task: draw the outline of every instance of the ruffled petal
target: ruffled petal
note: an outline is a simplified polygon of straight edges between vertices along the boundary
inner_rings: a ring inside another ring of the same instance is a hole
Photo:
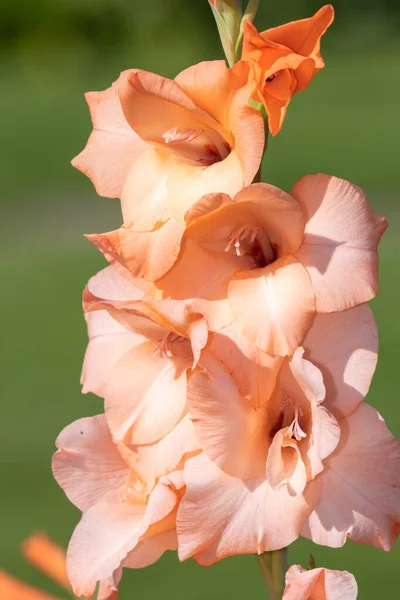
[[[272,354],[283,355],[291,354],[302,341],[313,320],[315,308],[315,300],[309,276],[303,266],[291,256],[278,259],[266,268],[237,273],[232,279],[228,291],[229,304],[239,327],[242,333],[262,350]]]
[[[171,431],[183,414],[186,402],[186,369],[190,367],[191,361],[180,357],[157,355],[157,348],[151,343],[146,343],[134,348],[122,357],[113,371],[106,390],[105,401],[105,411],[110,428],[115,438],[127,444],[147,444],[155,442]]]
[[[81,375],[82,393],[86,393],[91,392],[101,397],[104,397],[105,389],[111,374],[115,366],[121,357],[133,347],[146,341],[145,337],[139,333],[135,333],[125,327],[117,321],[105,310],[101,310],[85,314],[89,336],[89,343],[86,351]]]
[[[91,179],[99,195],[109,197],[121,197],[122,190],[128,175],[136,161],[147,148],[147,144],[134,132],[125,119],[118,95],[118,88],[124,84],[133,71],[124,71],[113,85],[105,91],[87,93],[86,98],[90,111],[93,123],[93,131],[84,150],[77,157],[73,159],[72,164]]]
[[[232,151],[238,156],[243,174],[243,186],[251,183],[259,168],[262,158],[264,143],[264,124],[260,112],[250,107],[249,100],[254,88],[254,82],[250,65],[244,62],[236,63],[231,70],[227,68],[225,61],[211,61],[201,63],[187,69],[178,75],[176,80],[187,95],[191,97],[195,104],[214,117],[225,129],[227,133],[227,139],[232,143]]]
[[[179,546],[179,558],[183,560],[192,556],[202,565],[210,565],[223,558],[237,554],[258,553],[282,548],[293,542],[298,536],[302,523],[312,509],[317,497],[309,494],[291,497],[285,489],[278,491],[272,490],[264,478],[243,481],[228,475],[219,469],[203,454],[186,462],[184,473],[186,492],[179,506],[177,518],[177,527]]]
[[[86,236],[104,255],[108,261],[116,267],[122,269],[121,274],[125,275],[125,270],[134,278],[143,278],[149,281],[153,281],[159,279],[172,267],[178,256],[180,248],[180,242],[185,229],[173,219],[169,220],[150,231],[138,232],[124,226],[117,230],[102,234],[94,234]]]
[[[288,570],[285,578],[286,586],[284,591],[283,600],[309,600],[312,598],[316,600],[356,600],[358,591],[358,587],[355,579],[353,575],[346,571],[337,571],[321,568],[306,570],[298,565],[293,565]]]
[[[296,183],[291,193],[304,207],[307,215],[304,243],[295,256],[308,270],[316,297],[316,307],[318,312],[342,311],[372,299],[378,292],[378,262],[377,247],[380,239],[387,226],[386,219],[375,215],[369,207],[364,192],[358,187],[344,180],[322,174],[305,176]]]
[[[351,416],[340,421],[342,433],[340,443],[335,453],[327,460],[321,478],[322,488],[320,500],[304,526],[302,534],[317,543],[333,547],[341,547],[348,537],[359,543],[369,544],[389,551],[400,532],[400,443],[395,439],[387,428],[384,421],[377,411],[367,404],[362,404]]]
[[[56,441],[58,451],[54,454],[52,466],[55,479],[73,504],[83,511],[87,510],[109,493],[119,489],[127,477],[128,469],[112,440],[104,414],[99,416],[82,418],[69,425],[61,432]]]
[[[368,305],[365,304],[355,308],[337,313],[317,315],[303,343],[306,351],[306,356],[319,368],[322,373],[326,390],[326,398],[323,405],[338,418],[350,415],[359,405],[363,400],[367,393],[376,367],[378,347],[378,334],[373,314]]]
[[[193,422],[200,444],[208,456],[216,465],[229,474],[245,479],[253,478],[264,474],[269,442],[267,431],[266,416],[264,411],[255,411],[250,405],[239,393],[234,381],[221,363],[209,354],[204,354],[200,364],[201,369],[194,372],[190,377],[188,383],[188,404],[190,417]]]

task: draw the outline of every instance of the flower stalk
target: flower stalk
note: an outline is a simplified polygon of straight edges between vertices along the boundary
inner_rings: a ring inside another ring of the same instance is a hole
[[[256,555],[257,560],[261,570],[269,595],[270,600],[282,600],[283,593],[285,586],[285,575],[287,568],[287,548],[282,548],[284,549],[264,553],[260,555]]]

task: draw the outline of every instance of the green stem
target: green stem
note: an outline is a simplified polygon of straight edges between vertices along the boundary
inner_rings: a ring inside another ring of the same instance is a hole
[[[287,548],[283,549],[264,553],[256,556],[271,600],[282,600],[282,597],[285,585],[285,575],[287,568]]]

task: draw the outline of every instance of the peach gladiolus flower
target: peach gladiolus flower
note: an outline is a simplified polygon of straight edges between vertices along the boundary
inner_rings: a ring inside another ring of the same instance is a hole
[[[93,120],[94,130],[84,151],[72,163],[92,179],[97,191],[101,195],[121,198],[125,226],[136,232],[150,232],[168,224],[170,218],[182,223],[184,214],[203,194],[216,191],[235,193],[252,181],[259,168],[264,146],[264,125],[260,112],[250,107],[248,100],[254,88],[251,67],[243,62],[228,70],[223,60],[201,63],[181,72],[174,81],[145,71],[133,70],[123,72],[113,86],[106,91],[89,93],[87,97]]]
[[[155,445],[149,444],[139,448],[114,443],[104,415],[79,419],[64,429],[56,441],[58,449],[53,458],[53,474],[69,498],[83,513],[82,519],[76,528],[69,545],[67,556],[67,568],[74,592],[78,596],[91,597],[99,580],[105,594],[99,598],[106,600],[109,594],[116,594],[123,567],[138,568],[152,564],[167,550],[176,549],[175,521],[177,506],[182,493],[183,484],[181,471],[185,455],[196,453],[197,443],[190,420],[184,418],[172,431]]]
[[[207,324],[202,316],[192,312],[181,301],[169,300],[156,301],[146,298],[138,299],[141,293],[133,284],[123,279],[114,268],[108,267],[90,280],[84,294],[84,311],[100,311],[101,313],[88,318],[91,338],[84,365],[83,374],[84,391],[95,391],[105,396],[105,411],[112,434],[118,440],[130,444],[149,444],[161,439],[172,430],[184,414],[186,403],[187,371],[197,364],[207,340]],[[104,355],[98,363],[99,353]]]
[[[305,89],[316,73],[325,66],[320,53],[320,39],[334,20],[334,10],[332,5],[326,5],[317,12],[313,17],[293,22],[259,33],[253,24],[249,21],[244,22],[244,39],[242,59],[251,62],[254,67],[258,83],[257,90],[253,96],[254,99],[263,103],[267,111],[269,127],[272,135],[276,135],[281,129],[289,102],[294,94]]]
[[[400,445],[393,437],[376,411],[362,401],[367,391],[376,365],[377,336],[372,313],[365,304],[351,310],[316,316],[302,346],[283,364],[273,396],[259,408],[254,408],[241,395],[233,379],[221,363],[207,361],[206,369],[195,371],[189,380],[188,405],[197,436],[205,452],[187,461],[184,471],[186,491],[178,512],[177,525],[180,559],[194,556],[201,565],[208,565],[227,556],[244,553],[260,553],[289,546],[301,533],[316,542],[332,546],[341,546],[348,536],[357,541],[389,549],[396,539],[400,520]]]
[[[65,551],[51,540],[45,533],[35,533],[22,543],[22,553],[28,561],[60,585],[64,589],[71,593],[71,588],[66,572],[66,560]],[[13,577],[4,571],[0,571],[0,597],[4,600],[60,600],[48,593],[33,587]]]
[[[357,600],[358,587],[355,579],[353,575],[346,571],[338,571],[322,568],[318,568],[310,570],[304,570],[300,565],[292,565],[286,573],[286,585],[283,596],[283,600]]]
[[[363,191],[349,182],[325,175],[309,175],[298,181],[289,195],[271,185],[260,183],[246,187],[233,198],[222,194],[207,195],[200,200],[187,215],[187,226],[181,244],[181,250],[177,261],[164,277],[154,282],[163,297],[184,300],[194,310],[205,316],[212,331],[218,331],[234,321],[245,337],[263,351],[278,355],[291,355],[303,339],[316,313],[342,311],[373,298],[377,292],[377,244],[387,225],[385,218],[376,216],[370,209]]]

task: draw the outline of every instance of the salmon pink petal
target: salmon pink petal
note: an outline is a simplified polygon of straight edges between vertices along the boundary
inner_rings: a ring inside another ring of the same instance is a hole
[[[84,310],[90,309],[90,305],[93,300],[100,299],[106,301],[121,302],[141,300],[145,294],[144,290],[136,286],[130,281],[125,278],[113,267],[109,266],[99,272],[94,276],[90,278],[87,287],[88,294],[84,295]]]
[[[97,581],[105,581],[109,587],[114,577],[118,580],[118,570],[126,559],[129,566],[129,553],[133,551],[144,536],[157,535],[170,529],[171,520],[175,521],[174,512],[177,502],[177,495],[173,477],[162,479],[150,495],[147,506],[135,493],[129,494],[126,487],[111,492],[84,514],[71,539],[67,555],[67,568],[74,592],[78,596],[82,595],[88,598],[93,594]],[[160,544],[167,550],[165,540],[160,540]]]
[[[229,474],[245,479],[253,478],[264,474],[269,442],[265,414],[261,411],[256,412],[240,394],[235,383],[220,361],[208,354],[204,354],[201,361],[201,369],[191,374],[188,383],[188,404],[190,416],[200,443],[208,456],[216,465]]]
[[[231,323],[234,319],[229,307],[227,299],[228,293],[228,287],[232,274],[236,272],[242,263],[237,258],[226,253],[217,253],[206,250],[189,238],[184,240],[180,257],[171,270],[162,278],[156,282],[156,286],[162,293],[165,298],[169,297],[184,301],[191,311],[203,314],[209,325],[210,330],[217,330]]]
[[[138,474],[147,484],[148,489],[153,489],[156,482],[162,477],[172,472],[178,468],[184,458],[199,452],[201,450],[192,422],[186,414],[181,421],[168,433],[158,441],[152,444],[132,446],[125,450],[124,457],[126,461]]]
[[[118,95],[118,88],[125,83],[133,71],[124,71],[116,82],[107,90],[100,92],[91,92],[86,94],[86,98],[90,111],[93,123],[93,130],[85,149],[71,162],[74,166],[88,176],[92,181],[99,195],[109,197],[120,197],[128,174],[136,161],[147,148],[147,144],[134,132],[125,119]]]
[[[136,548],[132,551],[131,551],[123,562],[123,567],[132,568],[143,568],[154,564],[166,551],[173,550],[177,550],[177,536],[175,530],[169,530],[148,538],[147,538],[140,542]]]
[[[302,534],[317,543],[333,547],[341,547],[348,537],[359,543],[369,544],[389,551],[400,532],[400,445],[387,428],[384,421],[377,411],[370,406],[363,403],[351,416],[340,421],[341,431],[341,441],[335,453],[326,461],[325,468],[321,476],[321,498],[303,528]]]
[[[229,304],[239,327],[243,334],[263,351],[282,356],[293,353],[296,348],[302,341],[313,319],[315,308],[315,300],[308,274],[305,268],[292,255],[279,259],[267,267],[235,274],[229,286]]]
[[[168,202],[167,184],[170,176],[178,161],[176,156],[164,150],[153,148],[149,148],[136,162],[127,179],[121,197],[121,206],[124,224],[133,230],[140,231],[151,231],[157,224],[165,222],[172,216]]]
[[[142,71],[131,71],[119,87],[119,96],[123,112],[127,121],[132,128],[143,140],[163,146],[168,145],[163,134],[176,128],[200,130],[206,128],[221,130],[220,125],[212,117],[202,110],[190,99],[176,82],[150,72]]]
[[[369,207],[364,192],[356,186],[344,180],[322,174],[305,176],[294,185],[291,193],[303,206],[307,215],[304,243],[295,256],[308,269],[316,297],[316,307],[318,312],[329,312],[345,310],[372,299],[377,293],[377,278],[378,264],[377,247],[380,239],[387,226],[386,219],[375,215]]]
[[[338,418],[350,415],[359,405],[367,394],[377,362],[378,340],[376,324],[371,309],[365,304],[355,308],[337,313],[317,315],[303,343],[306,350],[306,356],[321,370],[326,388],[326,398],[323,405]]]
[[[127,467],[112,440],[104,415],[79,419],[64,429],[57,438],[56,443],[58,450],[53,457],[52,469],[55,478],[68,497],[80,510],[85,511],[102,499],[106,494],[119,488],[125,481],[128,471]]]
[[[317,405],[324,401],[326,391],[321,371],[311,362],[304,359],[304,348],[298,347],[287,364],[287,368],[282,369],[282,382],[289,394],[290,395],[296,395],[296,392],[291,392],[292,385],[290,379],[294,380],[310,403]]]
[[[291,497],[285,489],[274,491],[263,478],[244,481],[230,476],[219,469],[203,454],[191,459],[185,464],[184,473],[186,492],[179,506],[177,518],[177,527],[179,546],[179,558],[183,560],[192,556],[202,565],[210,565],[223,558],[236,554],[261,553],[285,547],[297,539],[302,524],[311,510],[316,498],[309,494]]]
[[[307,474],[309,479],[314,479],[324,468],[323,460],[333,453],[339,442],[340,436],[340,428],[336,420],[322,403],[325,397],[325,387],[321,371],[311,362],[303,358],[304,349],[299,347],[289,362],[284,364],[279,376],[279,382],[286,394],[302,412],[310,416],[310,428],[307,433],[307,439],[302,450],[303,459],[307,467]]]
[[[306,469],[297,442],[288,435],[288,427],[277,432],[268,451],[268,458],[266,468],[267,480],[273,490],[278,490],[286,486],[291,495],[297,495],[302,494],[307,483],[307,478]]]
[[[84,514],[74,532],[69,545],[67,555],[67,569],[75,595],[90,598],[94,591],[98,581],[109,580],[122,561],[137,544],[145,529],[142,523],[146,509],[145,503],[122,500],[123,489],[110,492]]]
[[[82,370],[81,381],[83,386],[82,393],[86,393],[91,392],[103,398],[109,377],[120,358],[131,348],[146,341],[145,337],[139,333],[135,333],[125,327],[113,318],[110,315],[106,310],[100,310],[94,312],[86,313],[85,316],[87,322],[89,337],[89,343],[86,351]]]
[[[107,386],[105,400],[105,411],[110,428],[115,438],[127,444],[147,444],[155,442],[168,433],[172,429],[182,416],[186,402],[186,369],[191,366],[190,360],[172,356],[164,356],[157,353],[157,348],[154,344],[149,342],[136,347],[123,356],[114,369]]]
[[[304,56],[314,55],[318,55],[320,47],[320,39],[334,20],[334,10],[332,5],[325,5],[312,17],[288,23],[281,26],[264,31],[261,35],[263,39],[283,45],[289,48],[295,52]]]
[[[306,570],[298,565],[292,565],[287,572],[285,580],[286,586],[284,591],[283,600],[310,600],[310,598],[317,600],[357,600],[358,587],[355,579],[353,575],[346,571],[334,571],[329,569],[321,568]]]
[[[259,408],[268,401],[274,389],[278,373],[282,365],[283,358],[265,353],[247,339],[239,330],[235,322],[210,335],[210,340],[207,346],[207,350],[224,364],[238,387],[239,393],[250,403],[253,408]]]
[[[305,222],[303,209],[298,202],[288,194],[276,187],[269,184],[261,183],[257,183],[246,187],[237,194],[234,199],[234,203],[250,203],[250,211],[254,207],[258,225],[267,233],[271,243],[274,247],[278,247],[281,254],[292,254],[299,248],[303,240]]]
[[[180,248],[180,243],[184,230],[183,226],[179,225],[173,218],[169,220],[150,231],[136,232],[124,226],[117,230],[109,233],[88,235],[87,238],[102,251],[107,260],[117,268],[119,267],[127,271],[134,278],[143,278],[149,281],[159,279],[172,267],[178,256]]]
[[[200,63],[187,69],[178,75],[176,80],[184,91],[197,105],[223,125],[227,133],[227,138],[232,145],[232,151],[238,156],[243,174],[243,185],[251,184],[259,168],[262,157],[264,142],[263,121],[260,112],[250,107],[249,100],[254,88],[251,66],[247,63],[243,62],[235,64],[232,69],[228,69],[224,61],[212,61]]]

